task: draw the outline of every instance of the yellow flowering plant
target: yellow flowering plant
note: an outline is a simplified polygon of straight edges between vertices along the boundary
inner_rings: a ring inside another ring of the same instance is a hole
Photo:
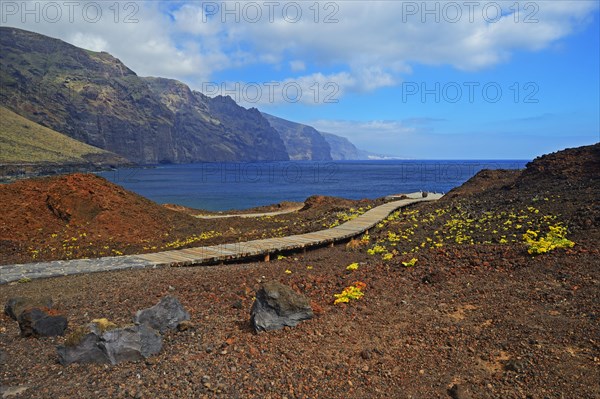
[[[529,229],[523,236],[525,242],[528,247],[528,253],[534,255],[542,254],[558,248],[570,248],[574,246],[574,242],[566,238],[567,228],[558,224],[554,226],[549,226],[549,231],[545,237],[538,238],[538,233]]]
[[[406,267],[413,267],[416,263],[419,260],[416,258],[412,258],[412,259],[406,262],[402,262],[402,265]]]
[[[352,263],[346,267],[347,270],[352,271],[357,270],[359,268],[359,264],[355,262],[356,263]]]
[[[335,299],[334,304],[345,303],[349,303],[350,299],[357,300],[363,297],[365,292],[361,291],[366,287],[365,283],[358,281],[352,285],[347,287],[339,294],[334,294]]]

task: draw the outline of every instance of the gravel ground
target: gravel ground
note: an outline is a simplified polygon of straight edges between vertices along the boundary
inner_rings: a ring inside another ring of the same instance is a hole
[[[532,260],[521,248],[477,246],[463,252],[460,260],[434,250],[424,251],[414,269],[387,264],[340,246],[272,262],[214,267],[129,271],[52,279],[0,287],[0,301],[15,295],[51,295],[69,318],[70,328],[104,316],[120,324],[128,323],[137,309],[149,307],[165,294],[176,295],[192,314],[193,330],[167,333],[161,354],[146,361],[115,366],[93,365],[59,366],[55,349],[65,338],[20,339],[17,324],[6,316],[0,318],[0,349],[5,357],[0,374],[3,385],[30,387],[18,397],[45,398],[154,397],[301,398],[447,398],[449,388],[456,383],[477,398],[600,398],[599,303],[599,253],[584,245],[568,254],[561,250]],[[317,316],[293,329],[254,334],[249,325],[249,310],[260,281],[278,279],[310,297]],[[333,295],[357,280],[367,283],[364,298],[344,305],[333,305]],[[360,262],[359,269],[350,273],[344,267],[351,262]]]

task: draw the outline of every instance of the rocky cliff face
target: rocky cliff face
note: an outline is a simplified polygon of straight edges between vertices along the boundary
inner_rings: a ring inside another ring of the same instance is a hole
[[[326,161],[332,160],[330,145],[318,131],[312,127],[282,119],[265,113],[261,114],[267,119],[269,123],[280,135],[284,143],[291,160],[303,160]]]
[[[346,138],[329,133],[320,132],[320,133],[328,143],[331,148],[331,156],[333,160],[358,160],[367,159],[369,155],[365,152],[360,150]]]
[[[240,148],[255,152],[257,156],[251,160],[290,160],[285,144],[279,134],[269,123],[256,108],[246,109],[240,106],[230,97],[218,96],[214,98],[210,98],[198,92],[194,91],[194,96],[207,102],[210,113],[222,123]]]
[[[229,97],[210,98],[198,92],[192,90],[186,85],[176,80],[161,78],[142,78],[151,90],[173,114],[173,124],[177,140],[180,145],[176,147],[176,157],[184,162],[203,161],[254,161],[289,160],[284,144],[278,134],[255,109],[246,109],[238,105]]]
[[[163,79],[141,78],[110,54],[87,51],[68,44],[62,41],[19,29],[2,27],[0,31],[0,104],[33,121],[88,144],[116,153],[136,163],[148,164],[173,162],[283,160],[289,159],[281,139],[274,131],[260,127],[258,122],[247,126],[256,126],[258,130],[245,130],[246,124],[231,122],[237,116],[248,121],[255,119],[256,111],[231,106],[228,110],[235,110],[235,115],[229,115],[230,122],[225,123],[212,115],[206,100],[195,94],[184,83]],[[220,109],[218,104],[212,108]]]

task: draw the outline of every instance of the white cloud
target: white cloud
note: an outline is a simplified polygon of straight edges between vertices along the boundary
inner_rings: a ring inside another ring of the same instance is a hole
[[[320,2],[315,9],[314,2],[280,2],[271,10],[263,2],[250,2],[260,7],[261,19],[254,21],[254,10],[246,3],[228,2],[229,11],[236,8],[238,15],[224,13],[224,2],[189,2],[185,3],[149,2],[90,2],[102,5],[102,19],[93,23],[81,16],[87,2],[78,2],[73,21],[69,21],[66,3],[55,2],[64,9],[61,20],[50,22],[43,16],[39,23],[30,16],[22,23],[22,12],[2,13],[2,24],[22,28],[57,37],[88,49],[109,51],[140,75],[162,76],[184,80],[197,88],[220,72],[253,65],[264,65],[276,71],[309,72],[304,76],[277,79],[282,85],[294,79],[303,89],[312,84],[335,80],[341,94],[352,92],[366,92],[398,84],[404,75],[410,73],[412,64],[448,65],[465,70],[477,70],[508,61],[515,50],[539,51],[581,28],[598,9],[598,1],[502,2],[478,2],[472,13],[464,2],[453,2],[460,6],[461,18],[444,2],[357,1],[337,2]],[[6,2],[30,9],[37,6],[41,14],[48,3],[30,2]],[[486,4],[503,6],[503,16],[494,22],[495,7],[484,8]],[[295,6],[285,9],[287,4],[300,4],[303,13],[296,23],[290,20],[297,16]],[[439,9],[439,15],[425,14],[423,6]],[[220,10],[205,8],[208,3],[217,5]],[[520,4],[517,19],[513,5]],[[126,16],[139,22],[125,23]],[[119,4],[119,15],[115,14],[114,4]],[[338,22],[324,23],[328,17]]]
[[[229,58],[220,51],[219,46],[215,41],[209,48],[185,41],[185,37],[178,37],[175,21],[160,8],[160,4],[156,2],[64,2],[53,2],[62,9],[62,16],[58,21],[50,22],[44,17],[43,2],[35,1],[15,2],[19,8],[14,15],[2,15],[2,26],[11,26],[36,32],[64,40],[77,46],[96,51],[108,51],[141,76],[161,76],[191,81],[208,79],[214,71],[228,67],[230,63]],[[23,15],[22,10],[35,10],[37,6],[39,11],[37,23],[33,14]],[[97,6],[101,6],[100,18],[96,21],[90,18]],[[119,5],[119,12],[116,14],[115,4]],[[86,4],[94,5],[86,10]],[[75,4],[70,7],[64,4]]]
[[[338,64],[370,66],[375,65],[385,68],[398,64],[420,63],[437,65],[446,64],[462,69],[478,69],[488,67],[504,61],[516,50],[538,50],[569,34],[599,6],[596,2],[576,2],[563,1],[522,3],[534,7],[519,10],[518,19],[510,8],[514,3],[503,3],[505,15],[496,21],[493,7],[483,7],[487,4],[500,4],[496,2],[482,2],[470,12],[469,7],[461,6],[461,18],[455,21],[450,11],[444,8],[444,2],[402,2],[380,1],[355,1],[350,2],[338,2],[337,24],[314,23],[308,3],[304,8],[305,17],[297,23],[287,23],[281,16],[273,23],[240,24],[234,33],[236,40],[249,42],[261,52],[274,53],[288,52],[301,59],[310,59],[325,66]],[[436,3],[439,7],[438,24],[435,15],[426,14],[423,7],[432,8]],[[414,14],[409,13],[408,6],[416,6],[419,10]]]
[[[401,140],[417,132],[415,127],[404,121],[390,121],[382,120],[360,121],[336,120],[314,120],[306,123],[320,131],[339,135],[348,138],[353,141],[364,143],[371,141],[386,140],[392,139],[395,140]]]
[[[81,32],[76,32],[69,41],[72,45],[94,51],[105,51],[110,52],[110,48],[108,43],[101,37],[97,35],[92,34],[88,34]]]
[[[224,25],[213,19],[209,19],[203,7],[193,4],[185,4],[173,13],[175,27],[180,31],[196,35],[211,36],[219,33]]]
[[[293,60],[288,64],[290,64],[290,68],[292,72],[300,72],[306,70],[306,66],[304,62],[300,60]]]
[[[345,71],[331,74],[316,73],[288,78],[283,80],[259,82],[258,81],[214,82],[205,83],[200,90],[209,96],[228,95],[241,105],[247,107],[255,107],[263,105],[274,105],[299,103],[309,105],[332,104],[338,103],[347,92],[360,92],[372,90],[382,87],[392,86],[397,83],[391,75],[382,71],[377,67],[361,69],[353,73]]]

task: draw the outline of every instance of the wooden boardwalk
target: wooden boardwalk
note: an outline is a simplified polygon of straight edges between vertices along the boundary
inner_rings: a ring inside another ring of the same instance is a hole
[[[140,268],[170,267],[204,265],[228,262],[239,261],[250,258],[260,258],[269,261],[271,255],[278,253],[292,251],[303,251],[309,248],[331,244],[357,236],[372,228],[394,211],[402,207],[419,202],[440,199],[442,194],[430,194],[425,198],[411,194],[409,198],[386,203],[370,210],[356,218],[334,228],[308,233],[278,238],[265,239],[203,247],[167,251],[155,253],[86,259],[81,259],[0,266],[0,284],[27,279],[45,278],[94,272]]]

